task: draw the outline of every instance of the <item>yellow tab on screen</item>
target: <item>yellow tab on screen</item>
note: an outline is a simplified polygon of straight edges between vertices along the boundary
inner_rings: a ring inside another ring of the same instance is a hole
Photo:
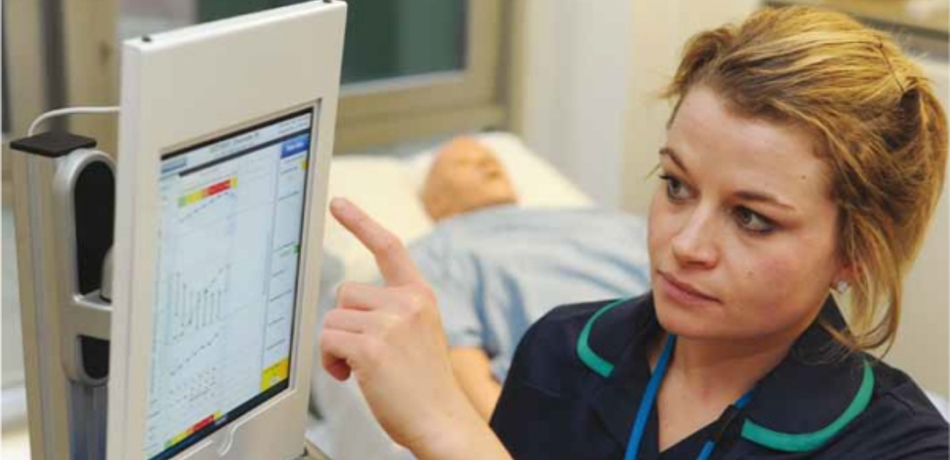
[[[262,371],[261,390],[263,391],[284,380],[289,376],[289,360],[285,358]]]
[[[190,428],[182,432],[177,435],[170,440],[166,442],[166,448],[173,446],[179,443],[192,434],[192,430]]]
[[[182,207],[192,204],[199,201],[206,196],[206,190],[202,189],[185,195],[179,198],[179,206]]]

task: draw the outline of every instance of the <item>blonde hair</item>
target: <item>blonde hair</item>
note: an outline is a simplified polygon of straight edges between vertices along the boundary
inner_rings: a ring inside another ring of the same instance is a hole
[[[892,344],[899,324],[903,277],[920,247],[944,182],[947,152],[947,121],[933,89],[923,72],[883,33],[870,29],[845,15],[817,8],[799,6],[758,10],[738,26],[729,25],[698,34],[687,43],[681,64],[663,96],[676,99],[676,108],[693,85],[705,85],[722,97],[737,115],[802,126],[814,136],[818,154],[830,168],[830,193],[838,208],[839,258],[854,271],[849,333],[832,331],[836,338],[852,350],[869,350]]]

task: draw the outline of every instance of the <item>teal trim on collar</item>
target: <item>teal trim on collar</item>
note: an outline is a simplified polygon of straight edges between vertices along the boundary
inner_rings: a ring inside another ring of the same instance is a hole
[[[594,323],[604,314],[608,311],[631,299],[621,299],[607,305],[599,310],[588,320],[583,329],[577,343],[577,352],[579,357],[584,364],[593,371],[603,377],[608,378],[612,373],[614,369],[614,365],[601,357],[592,350],[589,344],[590,333]]]
[[[840,417],[822,429],[811,433],[791,434],[773,431],[763,427],[749,420],[745,421],[740,435],[745,439],[765,447],[784,452],[808,452],[818,449],[841,431],[868,407],[871,399],[875,382],[874,374],[870,364],[865,360],[863,380],[855,397]]]

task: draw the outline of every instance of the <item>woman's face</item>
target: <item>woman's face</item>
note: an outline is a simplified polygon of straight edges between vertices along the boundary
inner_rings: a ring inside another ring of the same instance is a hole
[[[827,167],[816,157],[810,136],[799,128],[735,116],[713,91],[702,85],[689,90],[668,130],[667,143],[660,151],[661,182],[651,203],[649,219],[649,244],[655,301],[659,321],[670,332],[693,339],[743,341],[796,336],[813,320],[831,287],[845,272],[836,257],[836,207],[830,198]]]

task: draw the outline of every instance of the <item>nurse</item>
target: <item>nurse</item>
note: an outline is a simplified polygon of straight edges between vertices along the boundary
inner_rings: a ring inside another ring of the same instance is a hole
[[[701,33],[687,43],[684,56],[666,93],[675,103],[665,144],[657,147],[661,182],[649,210],[649,238],[653,291],[644,297],[567,306],[556,309],[536,323],[522,338],[490,425],[484,423],[454,382],[433,291],[412,265],[401,242],[352,204],[338,198],[331,203],[331,213],[372,251],[387,282],[385,286],[346,284],[338,292],[339,306],[327,316],[320,341],[325,369],[340,380],[354,374],[376,417],[391,436],[423,459],[693,459],[698,458],[947,459],[948,426],[909,377],[874,358],[866,352],[887,347],[894,341],[901,310],[902,279],[920,247],[943,185],[947,151],[947,119],[923,73],[885,36],[839,14],[810,8],[793,7],[758,11],[742,23]],[[837,297],[850,292],[847,320],[839,309]]]

